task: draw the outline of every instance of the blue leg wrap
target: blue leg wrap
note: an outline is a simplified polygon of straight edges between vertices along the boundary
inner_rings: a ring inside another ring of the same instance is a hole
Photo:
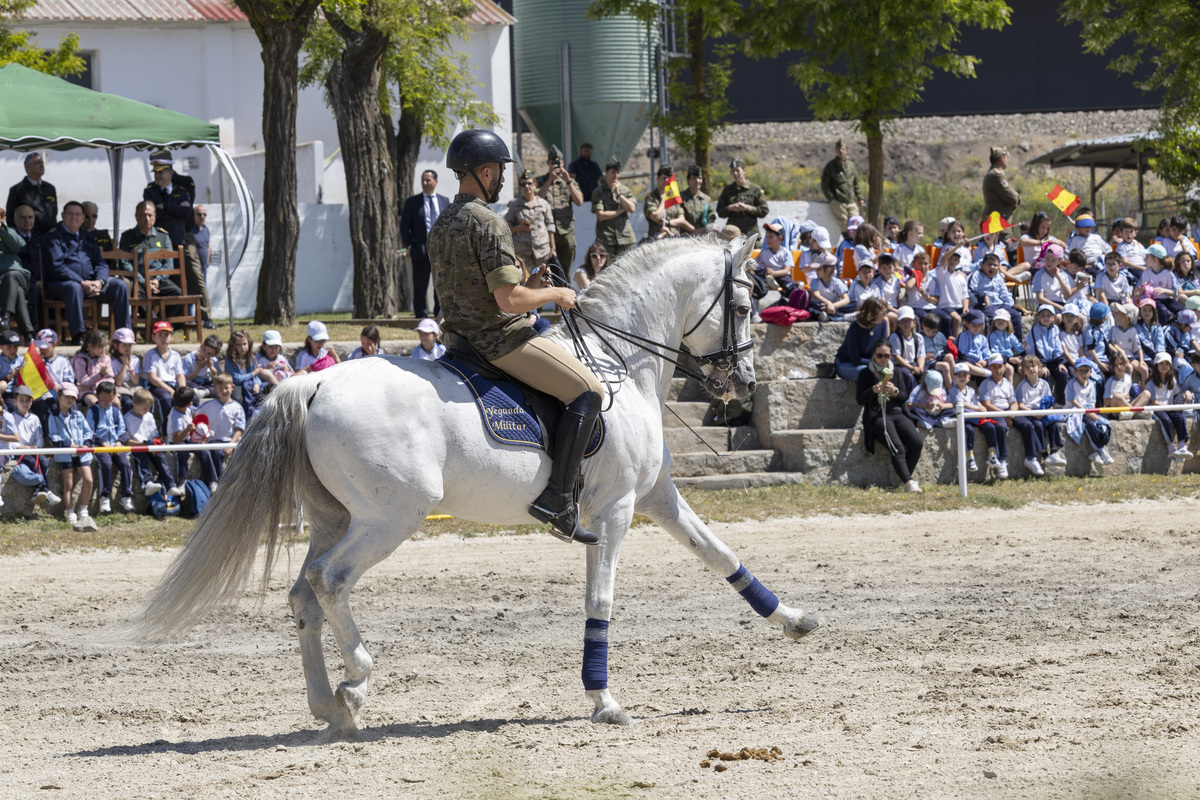
[[[749,604],[754,611],[764,618],[769,617],[777,608],[779,604],[778,598],[768,589],[742,565],[734,574],[725,578],[733,587]]]
[[[609,620],[587,619],[585,623],[585,637],[583,653],[582,680],[585,690],[599,690],[607,688],[608,636]]]

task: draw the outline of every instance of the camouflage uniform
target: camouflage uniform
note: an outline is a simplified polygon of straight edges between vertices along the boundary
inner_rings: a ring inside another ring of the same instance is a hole
[[[664,224],[654,222],[651,218],[651,213],[657,210],[663,203],[663,192],[655,188],[647,197],[644,204],[644,214],[649,223],[649,235],[656,237],[664,230]],[[681,205],[677,204],[666,210],[663,218],[664,222],[681,217],[684,213]],[[682,232],[679,228],[671,227],[666,228],[668,235],[674,236]]]
[[[527,221],[533,227],[528,231],[512,232],[513,247],[516,253],[524,262],[527,269],[542,266],[549,257],[551,250],[551,238],[556,228],[550,204],[545,200],[535,195],[532,200],[527,201],[519,196],[509,203],[504,219],[511,227]]]
[[[559,262],[568,271],[574,262],[576,247],[574,231],[574,204],[572,200],[571,186],[580,191],[579,185],[573,178],[568,181],[559,178],[554,180],[545,198],[550,204],[554,221],[554,232],[555,248]],[[539,177],[536,182],[539,192],[549,177],[548,173]]]
[[[150,251],[167,250],[175,250],[169,234],[165,229],[156,227],[148,234],[144,234],[135,226],[123,232],[120,237],[118,246],[120,250],[132,252],[140,248]],[[159,286],[158,290],[160,295],[181,295],[181,289],[170,277],[158,275]],[[172,269],[177,266],[173,261],[156,259],[150,263],[150,269]],[[120,267],[126,270],[133,270],[133,264],[126,260],[121,260]],[[136,275],[138,284],[144,286],[144,275],[140,270]],[[143,288],[142,296],[146,295]]]
[[[691,189],[684,189],[681,195],[683,202],[680,207],[684,216],[695,228],[695,233],[702,233],[706,227],[715,222],[716,214],[710,197],[701,191],[692,194]]]
[[[523,275],[515,264],[516,259],[508,224],[480,199],[470,194],[458,194],[438,218],[430,231],[427,247],[437,293],[442,302],[443,328],[466,338],[486,360],[492,361],[505,355],[537,335],[524,314],[507,314],[501,311],[493,295],[496,289],[520,283]]]
[[[1012,215],[1020,204],[1021,200],[1019,193],[1007,182],[1004,169],[995,165],[988,170],[983,179],[982,188],[984,203],[982,218],[986,219],[993,211],[998,211],[1002,217],[1012,222]]]
[[[596,240],[603,244],[611,258],[615,258],[637,243],[629,218],[628,212],[606,221],[596,221]],[[621,211],[621,205],[607,183],[603,183],[593,191],[591,200],[593,213],[600,211]],[[621,195],[631,199],[635,196],[628,187],[621,185]]]
[[[744,235],[758,234],[758,219],[766,216],[769,212],[764,190],[755,184],[749,182],[740,188],[735,182],[731,182],[722,190],[717,207],[717,214],[726,218],[726,223],[738,227]],[[738,201],[753,206],[753,212],[729,212],[728,207]]]

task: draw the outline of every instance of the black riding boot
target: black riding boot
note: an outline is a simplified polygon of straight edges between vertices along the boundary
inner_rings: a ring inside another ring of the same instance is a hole
[[[532,517],[554,526],[553,535],[565,541],[578,541],[592,546],[598,543],[598,537],[580,524],[578,507],[575,501],[574,492],[579,476],[584,453],[591,439],[601,404],[600,394],[588,391],[566,406],[557,427],[554,447],[552,471],[546,488],[530,507]]]

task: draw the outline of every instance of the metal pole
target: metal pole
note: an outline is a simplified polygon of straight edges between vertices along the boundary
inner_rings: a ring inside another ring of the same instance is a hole
[[[221,219],[222,231],[222,261],[224,268],[226,280],[228,312],[228,320],[230,327],[230,339],[234,333],[234,316],[232,302],[231,275],[228,256],[229,251],[226,219],[227,211],[225,204],[224,177],[223,166],[218,172],[219,188],[219,196],[222,209]],[[245,213],[254,214],[254,208],[245,209]],[[246,225],[247,231],[250,225]]]
[[[1096,213],[1096,189],[1095,166],[1094,164],[1090,166],[1090,203],[1094,217]]]
[[[955,412],[956,416],[956,445],[958,465],[958,477],[960,497],[966,498],[968,493],[967,484],[967,460],[964,409],[964,404],[961,399],[956,404]]]
[[[1144,198],[1144,160],[1143,153],[1139,150],[1137,153],[1137,166],[1138,180],[1137,184],[1138,196],[1138,217],[1140,226],[1145,228],[1146,222],[1146,218]]]
[[[565,158],[570,159],[574,151],[572,147],[571,112],[570,67],[570,43],[565,41],[560,43],[560,103],[562,148]]]

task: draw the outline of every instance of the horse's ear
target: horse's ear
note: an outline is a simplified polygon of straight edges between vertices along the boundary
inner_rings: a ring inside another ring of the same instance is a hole
[[[758,240],[758,234],[753,234],[748,237],[743,236],[736,238],[730,242],[729,247],[734,257],[733,259],[735,266],[740,266],[750,259],[755,246]]]

